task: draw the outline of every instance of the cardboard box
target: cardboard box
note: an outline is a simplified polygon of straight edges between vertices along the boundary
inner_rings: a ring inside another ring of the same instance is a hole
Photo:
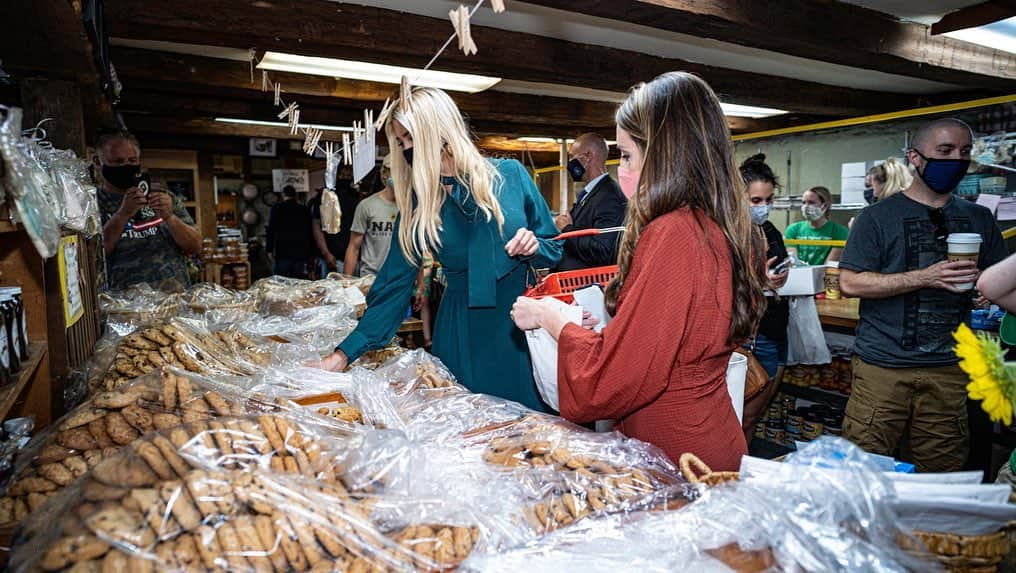
[[[790,269],[787,281],[784,286],[776,292],[781,296],[812,296],[824,292],[824,279],[826,266],[810,266],[808,267],[798,267]]]

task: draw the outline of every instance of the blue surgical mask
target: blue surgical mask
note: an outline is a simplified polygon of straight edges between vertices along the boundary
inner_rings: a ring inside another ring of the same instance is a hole
[[[923,171],[917,170],[919,176],[929,188],[940,194],[947,194],[956,189],[960,182],[966,174],[971,162],[969,159],[946,159],[928,158],[919,151],[914,149],[917,154],[925,160],[926,164]]]
[[[767,221],[772,205],[764,204],[762,205],[751,205],[750,208],[751,216],[754,223],[760,225]]]
[[[394,188],[394,185],[393,178],[389,177],[386,182],[388,187]]]

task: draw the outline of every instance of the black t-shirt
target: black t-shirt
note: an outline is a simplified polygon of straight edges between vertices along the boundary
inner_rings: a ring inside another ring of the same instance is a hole
[[[350,232],[356,209],[360,201],[358,195],[349,186],[345,185],[336,190],[342,212],[340,230],[337,234],[324,233],[326,243],[331,254],[341,262],[345,256],[350,237]],[[320,193],[308,203],[314,224],[321,225],[320,218],[321,195]]]
[[[298,203],[294,200],[287,200],[274,206],[272,211],[267,229],[266,246],[268,252],[273,253],[277,259],[288,260],[304,261],[313,254],[313,241],[310,212],[307,207]]]
[[[954,293],[940,289],[926,288],[883,299],[862,299],[854,351],[866,362],[888,368],[944,366],[958,363],[952,333],[969,315],[973,291]],[[897,193],[864,209],[856,218],[840,261],[840,268],[852,271],[894,274],[924,269],[947,258],[947,242],[935,239],[936,227],[930,216],[933,209],[908,197],[905,193]],[[945,224],[950,233],[978,233],[982,238],[977,268],[983,270],[1005,258],[1006,247],[990,210],[969,201],[952,196],[943,208]]]
[[[788,300],[784,297],[780,298],[770,295],[767,299],[767,308],[760,322],[758,333],[774,341],[784,341],[787,337],[787,328],[789,320],[789,307]],[[781,232],[770,222],[766,221],[761,225],[767,244],[766,260],[776,256],[778,258],[772,265],[779,265],[788,255]]]

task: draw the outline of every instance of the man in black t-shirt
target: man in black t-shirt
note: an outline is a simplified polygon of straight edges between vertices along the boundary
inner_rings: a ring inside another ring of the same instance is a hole
[[[957,119],[938,119],[922,126],[915,134],[907,158],[916,175],[909,188],[867,207],[856,218],[840,263],[842,292],[862,299],[855,346],[853,390],[846,409],[844,436],[868,451],[892,456],[906,427],[910,428],[912,457],[918,471],[954,471],[963,467],[967,454],[966,374],[958,367],[951,333],[969,316],[974,292],[964,285],[975,281],[979,271],[1003,259],[1007,252],[991,211],[952,194],[968,168],[973,136],[969,127]],[[977,233],[982,239],[978,261],[947,261],[947,238],[950,233]]]
[[[340,171],[339,178],[336,183],[336,192],[342,212],[340,229],[338,233],[327,233],[322,229],[321,214],[321,200],[323,189],[308,204],[311,213],[313,234],[317,251],[320,255],[321,277],[325,276],[330,272],[345,272],[343,262],[350,238],[350,230],[359,200],[358,194],[352,189],[348,173]]]

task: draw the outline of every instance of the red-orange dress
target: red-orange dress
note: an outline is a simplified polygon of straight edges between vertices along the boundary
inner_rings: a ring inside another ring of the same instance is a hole
[[[693,452],[714,470],[737,470],[747,447],[726,387],[726,368],[735,345],[727,342],[732,312],[732,267],[729,249],[720,227],[700,211],[684,207],[654,220],[645,228],[637,244],[629,274],[619,296],[616,316],[599,334],[570,323],[559,338],[558,380],[561,416],[580,424],[599,419],[618,419],[617,429],[626,435],[657,445],[675,462],[682,453]]]

